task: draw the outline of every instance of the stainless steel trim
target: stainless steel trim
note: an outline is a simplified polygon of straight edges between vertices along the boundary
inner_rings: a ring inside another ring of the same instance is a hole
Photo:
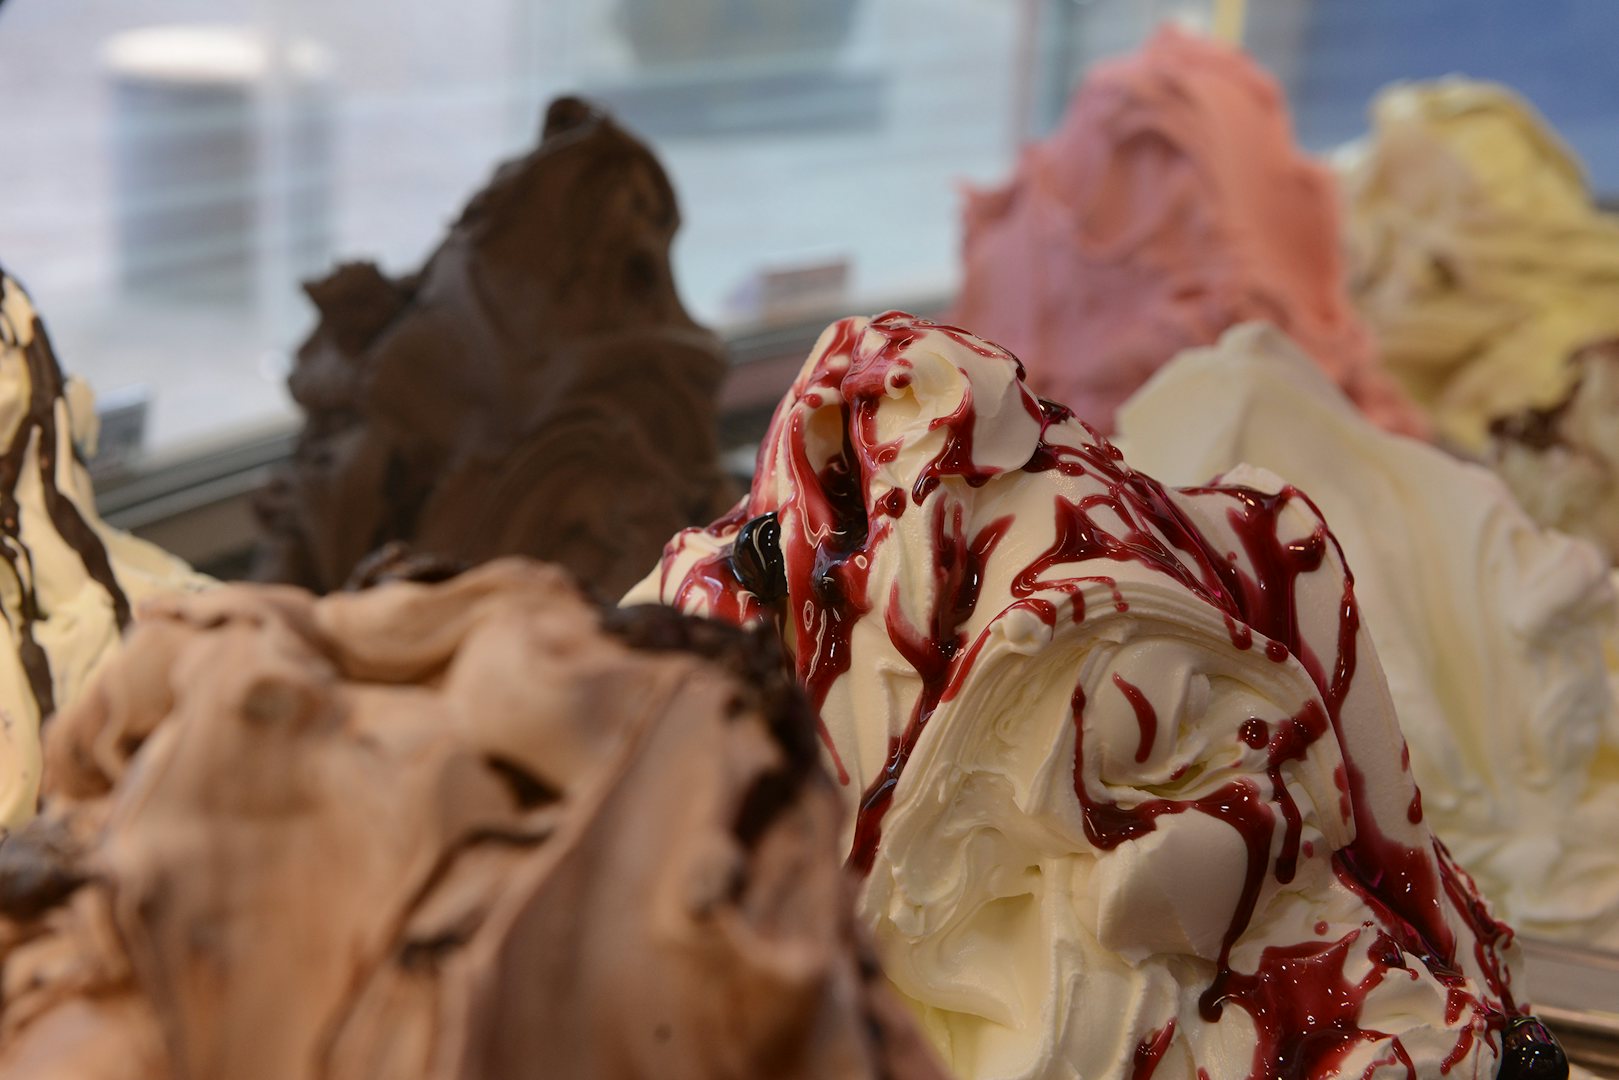
[[[1619,1035],[1619,953],[1522,936],[1520,942],[1526,961],[1527,993],[1536,1006],[1551,1006],[1587,1013],[1605,1013],[1613,1019],[1615,1033]]]
[[[1533,1012],[1555,1032],[1572,1062],[1601,1077],[1619,1079],[1619,953],[1528,937],[1519,939],[1524,952],[1526,987]]]

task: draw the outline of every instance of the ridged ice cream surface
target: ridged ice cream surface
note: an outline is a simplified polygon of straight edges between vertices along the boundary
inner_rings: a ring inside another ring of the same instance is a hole
[[[1121,437],[1133,459],[1174,483],[1208,478],[1244,462],[1275,469],[1317,499],[1356,572],[1356,593],[1394,694],[1427,818],[1507,919],[1522,932],[1619,949],[1619,705],[1611,667],[1619,658],[1619,607],[1606,558],[1570,536],[1536,526],[1496,475],[1425,444],[1376,431],[1282,334],[1267,326],[1244,326],[1229,332],[1217,347],[1187,352],[1121,409]]]
[[[822,719],[823,747],[855,815],[848,837],[849,864],[864,878],[860,909],[891,979],[959,1077],[1163,1077],[1493,1075],[1513,1000],[1514,941],[1431,833],[1406,761],[1397,715],[1338,546],[1312,502],[1265,471],[1239,470],[1219,486],[1171,489],[1136,471],[1094,430],[1029,390],[1012,355],[962,330],[895,313],[838,322],[824,334],[775,414],[749,497],[714,526],[679,533],[629,601],[658,600],[729,621],[777,625]]]
[[[1097,65],[1087,74],[1053,133],[1023,149],[1012,177],[1000,187],[969,191],[964,210],[963,286],[951,319],[1014,351],[1025,363],[1035,391],[1067,405],[1105,433],[1112,431],[1116,406],[1183,348],[1211,344],[1224,329],[1243,321],[1266,318],[1288,329],[1324,369],[1379,423],[1397,430],[1424,433],[1427,422],[1379,365],[1373,339],[1350,303],[1340,245],[1341,214],[1331,173],[1297,146],[1281,87],[1250,56],[1226,44],[1166,25],[1136,52]]]
[[[659,608],[601,614],[560,568],[507,558],[436,584],[401,581],[318,599],[299,589],[237,586],[150,604],[124,651],[49,732],[45,809],[0,847],[0,1076],[10,1080],[507,1080],[536,1076],[606,1080],[944,1080],[911,1021],[880,980],[856,925],[836,846],[841,806],[817,759],[813,725],[771,642]]]
[[[1576,349],[1619,333],[1619,218],[1598,207],[1577,157],[1526,99],[1498,84],[1455,77],[1389,86],[1372,102],[1370,134],[1341,157],[1354,304],[1376,335],[1387,367],[1430,414],[1439,435],[1474,454],[1483,450],[1488,423],[1498,416],[1552,406],[1566,395],[1575,376],[1567,360]]]
[[[99,667],[115,653],[136,607],[146,597],[172,589],[195,589],[208,580],[159,548],[105,525],[96,513],[94,492],[82,457],[93,452],[98,428],[92,396],[83,382],[64,377],[43,324],[23,286],[0,269],[0,610],[5,617],[0,642],[0,827],[17,825],[34,813],[41,772],[40,726],[79,694]]]

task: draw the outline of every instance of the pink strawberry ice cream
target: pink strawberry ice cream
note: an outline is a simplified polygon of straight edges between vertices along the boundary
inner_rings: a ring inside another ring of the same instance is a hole
[[[1049,138],[1026,149],[1010,182],[995,190],[969,192],[965,211],[964,284],[952,319],[1014,351],[1026,363],[1032,389],[1066,405],[1107,433],[1118,405],[1182,348],[1211,344],[1228,327],[1245,321],[1268,320],[1289,334],[1379,425],[1408,434],[1427,434],[1425,420],[1378,364],[1373,340],[1349,303],[1340,248],[1340,219],[1331,175],[1296,148],[1279,85],[1240,51],[1166,26],[1136,55],[1098,65],[1079,88],[1061,125]]]

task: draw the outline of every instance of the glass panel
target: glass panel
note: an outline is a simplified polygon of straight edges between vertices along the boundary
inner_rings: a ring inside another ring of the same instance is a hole
[[[533,145],[546,99],[570,89],[602,100],[657,146],[680,190],[686,222],[675,252],[680,283],[696,316],[729,327],[816,307],[857,310],[946,295],[954,281],[957,180],[992,180],[1009,166],[1030,101],[1030,24],[1039,4],[994,0],[439,0],[162,0],[158,2],[12,0],[0,18],[0,95],[29,105],[2,121],[11,152],[0,163],[0,260],[32,289],[68,367],[90,379],[105,402],[141,386],[151,402],[147,446],[169,451],[290,419],[282,373],[311,316],[295,284],[339,258],[373,258],[394,273],[414,267],[498,161]]]
[[[1602,192],[1619,192],[1619,79],[1612,77],[1612,43],[1619,38],[1619,6],[1608,0],[1550,0],[1529,4],[1514,0],[1359,0],[1343,3],[1302,0],[1257,0],[1195,4],[1125,0],[1046,0],[1046,59],[1067,78],[1046,78],[1041,123],[1049,126],[1070,86],[1091,61],[1133,46],[1158,16],[1206,18],[1210,7],[1241,12],[1244,43],[1286,88],[1301,141],[1314,150],[1328,150],[1365,132],[1367,104],[1378,89],[1394,80],[1433,78],[1453,73],[1503,82],[1530,98],[1586,161],[1594,186]]]
[[[0,15],[0,92],[13,106],[0,122],[9,152],[0,161],[0,260],[31,287],[69,367],[91,379],[105,403],[143,390],[150,403],[147,446],[168,452],[292,419],[280,379],[311,314],[295,284],[339,258],[376,258],[391,273],[413,268],[497,161],[533,144],[545,100],[570,89],[601,99],[654,144],[672,172],[686,212],[675,260],[686,301],[700,319],[729,330],[813,310],[861,311],[947,299],[957,279],[959,183],[1004,177],[1020,142],[1055,122],[1077,77],[1097,58],[1134,46],[1160,17],[1210,23],[1245,16],[1245,41],[1288,87],[1304,143],[1323,150],[1362,132],[1368,97],[1389,79],[1459,71],[1513,83],[1536,101],[1585,158],[1600,189],[1619,187],[1619,81],[1610,78],[1605,46],[1619,33],[1619,7],[1608,0],[1367,0],[1345,5],[1288,0],[473,0],[151,0],[11,1]]]

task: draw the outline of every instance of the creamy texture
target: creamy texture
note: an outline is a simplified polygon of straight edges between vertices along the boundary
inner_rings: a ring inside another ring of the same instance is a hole
[[[290,462],[258,501],[264,533],[255,576],[327,591],[341,586],[367,554],[393,540],[437,556],[473,563],[504,554],[527,554],[562,564],[606,597],[618,597],[643,572],[671,531],[714,517],[736,496],[719,463],[714,397],[726,367],[721,343],[688,316],[674,286],[668,250],[680,220],[675,195],[660,164],[640,141],[583,102],[566,97],[550,105],[542,142],[533,152],[503,165],[418,273],[390,279],[370,263],[352,263],[308,287],[322,320],[301,348],[288,386],[307,418]]]
[[[1133,461],[1174,483],[1204,480],[1240,463],[1273,468],[1311,495],[1330,521],[1355,574],[1355,589],[1399,711],[1426,818],[1505,916],[1521,931],[1619,947],[1619,716],[1609,664],[1619,656],[1619,614],[1605,559],[1586,544],[1536,526],[1492,473],[1415,441],[1381,433],[1365,422],[1284,337],[1269,327],[1247,326],[1230,331],[1216,349],[1191,351],[1163,371],[1121,411],[1122,438]]]
[[[1133,56],[1096,65],[1081,85],[1057,131],[1024,151],[1012,179],[999,189],[969,193],[965,209],[964,282],[953,319],[1014,351],[1026,363],[1031,387],[1111,432],[1115,407],[1182,348],[1212,343],[1224,329],[1252,318],[1276,321],[1303,343],[1319,364],[1379,422],[1399,430],[1422,432],[1426,423],[1378,365],[1371,337],[1349,304],[1339,246],[1340,219],[1331,175],[1296,147],[1280,87],[1245,54],[1166,26]]]
[[[1534,520],[1593,542],[1612,563],[1619,563],[1619,422],[1619,339],[1611,339],[1582,349],[1571,358],[1575,381],[1567,397],[1548,409],[1532,408],[1491,422],[1487,459]]]
[[[94,453],[98,424],[90,392],[81,381],[64,378],[43,325],[22,285],[0,270],[0,546],[0,642],[0,827],[18,824],[34,812],[41,770],[40,729],[54,711],[75,699],[102,663],[116,651],[134,606],[148,596],[171,588],[196,588],[206,580],[158,548],[104,525],[96,514],[93,490],[82,458]]]
[[[1481,451],[1488,422],[1497,415],[1552,405],[1566,394],[1572,378],[1565,360],[1575,348],[1619,332],[1619,218],[1598,211],[1576,158],[1528,103],[1501,85],[1450,78],[1425,83],[1397,84],[1379,93],[1372,106],[1372,130],[1365,142],[1343,154],[1342,178],[1347,201],[1352,288],[1356,305],[1379,339],[1387,366],[1430,413],[1440,434],[1468,451]]]
[[[1243,472],[1221,488],[1170,490],[1127,467],[1118,451],[1061,407],[1036,399],[1011,355],[962,331],[894,313],[829,328],[776,413],[749,499],[711,528],[680,533],[630,600],[656,599],[732,621],[776,623],[822,716],[824,745],[856,810],[849,861],[867,876],[861,906],[889,974],[957,1075],[979,1078],[1302,1075],[1492,1075],[1511,994],[1512,941],[1432,836],[1403,758],[1399,722],[1337,547],[1313,505],[1266,472]]]
[[[857,940],[847,881],[836,860],[840,800],[817,762],[812,721],[766,642],[661,609],[616,613],[607,629],[559,568],[503,559],[440,585],[398,583],[318,600],[297,589],[237,586],[148,606],[125,651],[50,731],[45,811],[0,847],[0,1077],[34,1080],[164,1080],[176,1076],[264,1080],[558,1077],[943,1079]]]

